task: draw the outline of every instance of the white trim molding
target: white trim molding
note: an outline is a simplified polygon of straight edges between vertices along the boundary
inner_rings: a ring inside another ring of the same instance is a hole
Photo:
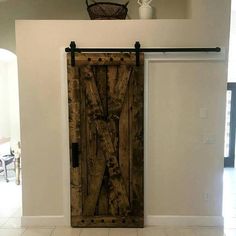
[[[162,216],[154,215],[150,215],[146,217],[146,220],[145,225],[148,226],[187,226],[193,226],[212,227],[220,227],[224,226],[224,218],[221,216]]]
[[[58,226],[65,226],[67,221],[67,217],[63,216],[64,215],[61,215],[57,216],[22,216],[21,219],[21,226],[23,227],[27,227],[32,226],[37,227]]]

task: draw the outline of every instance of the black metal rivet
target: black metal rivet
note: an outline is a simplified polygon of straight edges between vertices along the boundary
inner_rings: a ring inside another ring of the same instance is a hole
[[[94,220],[92,218],[91,222],[94,223]]]
[[[112,223],[115,223],[115,220],[113,218]]]
[[[122,61],[124,61],[124,58],[119,59]]]
[[[103,60],[100,58],[97,60],[100,62]]]
[[[88,61],[91,61],[91,58],[88,58]]]
[[[133,219],[132,222],[135,223],[136,223],[135,219]]]
[[[113,60],[113,58],[110,58],[111,63]]]
[[[103,224],[105,222],[103,218],[101,221]]]
[[[122,223],[125,223],[127,221],[124,219],[123,218]]]
[[[83,223],[86,221],[82,220],[80,221]]]

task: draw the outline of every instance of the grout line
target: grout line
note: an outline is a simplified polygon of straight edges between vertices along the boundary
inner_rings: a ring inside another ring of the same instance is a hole
[[[1,225],[0,223],[0,227],[1,229],[4,225],[4,223],[5,225],[8,220],[8,217],[0,217],[1,218],[3,218],[4,219],[2,223]]]
[[[80,236],[82,235],[83,230],[84,229],[80,228],[79,235]]]
[[[80,236],[81,232],[81,228],[79,228],[78,236]]]
[[[27,228],[24,228],[23,232],[22,232],[21,236],[24,236],[22,235],[26,232]]]
[[[50,236],[52,236],[54,231],[55,231],[56,227],[55,225],[50,234]]]

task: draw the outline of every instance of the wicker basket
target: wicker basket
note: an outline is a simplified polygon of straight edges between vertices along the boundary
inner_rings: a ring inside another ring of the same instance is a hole
[[[88,0],[86,0],[87,8],[89,15],[92,20],[97,19],[111,19],[109,20],[116,19],[125,19],[128,11],[127,6],[129,2],[125,3],[127,4],[122,4],[107,2],[97,2],[93,1],[94,3],[90,5],[88,4]]]

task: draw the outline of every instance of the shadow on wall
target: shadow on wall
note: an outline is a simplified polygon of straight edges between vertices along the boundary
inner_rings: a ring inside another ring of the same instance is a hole
[[[11,145],[14,149],[14,147],[20,140],[20,128],[19,105],[18,77],[17,64],[17,58],[15,54],[7,50],[0,48],[0,115],[0,141],[6,139],[10,139]]]

